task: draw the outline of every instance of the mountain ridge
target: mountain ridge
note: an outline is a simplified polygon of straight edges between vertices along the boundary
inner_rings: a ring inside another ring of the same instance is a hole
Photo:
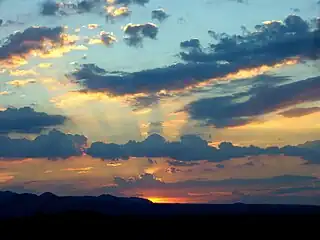
[[[234,203],[236,204],[163,204],[153,203],[149,200],[136,197],[117,197],[112,195],[106,194],[98,196],[58,196],[50,192],[46,192],[39,195],[27,193],[17,193],[9,191],[0,191],[0,219],[31,217],[38,215],[48,215],[61,214],[69,212],[89,212],[106,216],[156,216],[207,215],[228,215],[259,214],[275,215],[288,214],[320,214],[320,206],[304,205],[254,204]]]

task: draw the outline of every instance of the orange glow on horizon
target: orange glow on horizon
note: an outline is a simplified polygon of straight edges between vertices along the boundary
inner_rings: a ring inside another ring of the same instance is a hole
[[[184,198],[168,197],[164,197],[153,196],[149,197],[143,197],[154,203],[190,203],[190,199]]]

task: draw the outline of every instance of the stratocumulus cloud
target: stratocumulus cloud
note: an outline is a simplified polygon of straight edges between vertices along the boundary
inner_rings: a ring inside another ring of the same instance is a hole
[[[166,67],[143,70],[139,72],[117,74],[106,72],[103,74],[97,74],[91,71],[88,65],[83,65],[70,75],[74,81],[78,82],[90,91],[100,91],[120,95],[140,93],[156,93],[162,90],[177,90],[182,89],[205,82],[211,79],[219,79],[242,70],[258,68],[261,66],[270,66],[270,68],[278,64],[286,64],[291,59],[291,64],[296,64],[299,60],[293,59],[317,59],[320,43],[319,30],[310,28],[308,23],[298,16],[288,16],[283,23],[277,22],[266,23],[256,26],[257,30],[247,35],[239,36],[217,35],[218,43],[212,44],[209,50],[204,50],[198,39],[192,39],[181,43],[181,47],[188,50],[180,54],[181,58],[188,63],[180,63]],[[127,44],[135,46],[140,46],[142,39],[139,34],[143,31],[145,25],[127,25],[124,32],[128,35]],[[152,38],[156,36],[156,28],[151,25],[147,28],[148,36]]]
[[[46,135],[40,135],[33,140],[21,139],[12,139],[6,136],[0,136],[0,158],[39,158],[58,159],[62,159],[67,158],[73,156],[81,156],[83,153],[82,149],[86,144],[87,140],[85,136],[77,135],[66,134],[56,130],[52,130]]]
[[[184,162],[187,164],[180,164],[180,166],[189,164],[186,162],[206,160],[213,162],[220,162],[237,158],[264,155],[282,155],[300,157],[311,163],[319,164],[319,141],[309,142],[298,146],[272,147],[262,148],[254,146],[243,147],[235,146],[229,142],[221,142],[218,147],[209,146],[208,142],[195,135],[185,135],[181,137],[180,141],[172,142],[168,141],[158,134],[152,134],[144,140],[140,142],[130,141],[125,144],[121,144],[97,142],[93,142],[90,147],[85,148],[87,140],[86,136],[66,134],[56,130],[52,130],[46,135],[41,135],[34,140],[18,139],[12,139],[8,137],[0,137],[1,146],[0,153],[2,158],[26,158],[30,157],[51,158],[66,158],[72,156],[78,156],[85,153],[95,158],[99,158],[107,160],[121,159],[125,160],[131,157],[146,157],[150,158],[157,157],[166,157]]]
[[[43,130],[49,127],[54,127],[58,125],[62,125],[68,119],[64,116],[60,115],[50,115],[45,113],[39,112],[34,111],[31,107],[25,107],[17,109],[13,108],[9,108],[3,111],[0,111],[0,133],[9,133],[13,132],[20,133],[39,133]]]
[[[255,88],[250,91],[229,96],[201,99],[191,103],[186,108],[192,118],[199,120],[204,120],[218,128],[241,125],[258,120],[259,116],[264,114],[273,112],[280,109],[290,107],[302,103],[306,103],[320,100],[320,77],[316,77],[295,82],[267,88]],[[241,101],[243,97],[247,97],[247,100]],[[290,112],[287,112],[282,115],[290,115]],[[300,109],[300,116],[303,113]]]

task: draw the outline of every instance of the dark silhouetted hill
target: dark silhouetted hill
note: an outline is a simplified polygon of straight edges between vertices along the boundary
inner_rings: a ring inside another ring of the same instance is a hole
[[[320,214],[320,206],[288,205],[273,205],[243,204],[239,203],[233,204],[155,204],[148,200],[140,198],[129,198],[117,197],[109,195],[102,195],[97,197],[91,196],[75,197],[77,196],[57,196],[51,193],[44,193],[40,195],[30,194],[19,194],[7,191],[0,192],[0,220],[30,218],[39,220],[44,219],[48,220],[61,219],[66,222],[69,219],[76,220],[83,219],[95,221],[99,221],[105,218],[118,216],[145,217],[158,217],[156,218],[177,216],[198,215],[202,216],[209,215],[224,215],[263,214],[272,215],[291,214],[316,215]]]

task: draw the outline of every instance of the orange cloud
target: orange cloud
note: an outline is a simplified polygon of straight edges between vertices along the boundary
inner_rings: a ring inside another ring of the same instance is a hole
[[[273,65],[264,65],[254,68],[252,68],[242,69],[234,73],[231,73],[226,75],[222,77],[210,79],[209,80],[190,85],[182,89],[178,90],[163,90],[158,93],[166,93],[177,94],[181,93],[195,89],[201,88],[208,87],[220,81],[225,81],[242,79],[255,77],[266,73],[275,69],[277,69],[281,68],[285,66],[289,66],[298,64],[300,59],[298,58],[290,58],[292,59],[287,59]]]
[[[21,87],[27,85],[27,84],[36,83],[36,80],[34,79],[25,79],[23,80],[14,80],[7,82],[7,84],[17,87]]]
[[[30,70],[10,70],[9,74],[12,76],[34,76],[38,75],[38,73],[32,69],[28,69]]]

